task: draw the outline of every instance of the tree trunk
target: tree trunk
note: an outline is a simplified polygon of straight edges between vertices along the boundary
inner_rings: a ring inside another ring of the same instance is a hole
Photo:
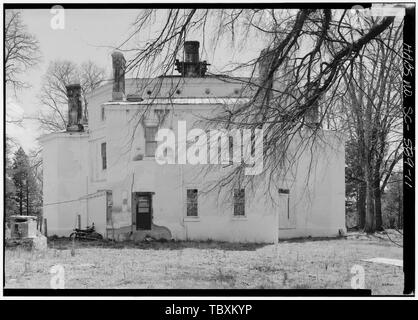
[[[399,229],[403,229],[403,225],[402,216],[403,215],[402,208],[402,201],[401,186],[399,181],[397,182],[398,202],[398,223],[397,228]]]
[[[29,213],[29,187],[27,182],[26,184],[26,214],[28,217]]]
[[[366,211],[365,226],[364,231],[368,233],[373,233],[375,230],[375,214],[374,209],[373,188],[374,186],[371,171],[369,165],[366,165],[365,175],[366,181]]]
[[[22,188],[19,193],[20,197],[19,198],[19,214],[22,215],[23,215],[23,195]]]
[[[374,189],[375,214],[376,222],[376,229],[377,231],[381,231],[383,230],[382,215],[381,193],[379,185],[376,185]]]
[[[380,160],[378,160],[376,164],[376,167],[374,173],[374,193],[375,217],[376,221],[375,222],[377,231],[383,231],[382,214],[381,194],[380,181]]]
[[[366,206],[366,185],[364,182],[360,182],[358,186],[358,197],[357,208],[359,225],[357,226],[362,230],[363,230],[365,226]]]

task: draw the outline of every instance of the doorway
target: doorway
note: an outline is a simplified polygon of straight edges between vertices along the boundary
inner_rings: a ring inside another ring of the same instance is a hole
[[[132,195],[133,204],[132,208],[134,209],[136,221],[136,230],[151,230],[152,220],[152,193],[148,192],[134,192]]]

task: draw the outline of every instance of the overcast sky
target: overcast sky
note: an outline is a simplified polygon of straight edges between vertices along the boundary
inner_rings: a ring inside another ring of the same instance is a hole
[[[7,113],[16,116],[22,115],[27,118],[35,117],[41,107],[37,97],[41,87],[42,77],[45,73],[50,62],[56,60],[70,60],[78,64],[92,59],[96,64],[106,69],[107,75],[111,79],[111,52],[126,39],[133,32],[132,25],[141,9],[118,10],[114,9],[65,9],[65,29],[51,29],[51,20],[55,15],[48,10],[44,9],[28,9],[22,11],[22,19],[27,26],[29,32],[35,35],[39,41],[43,61],[37,66],[21,76],[21,80],[27,82],[31,87],[18,92],[17,97],[7,92]],[[34,148],[37,143],[36,139],[41,133],[35,120],[26,119],[21,127],[14,125],[8,125],[6,129],[8,135],[14,137],[23,147],[27,151]],[[226,44],[218,46],[215,56],[202,57],[212,64],[209,68],[211,72],[216,72],[229,62],[239,60]],[[258,54],[261,49],[254,45],[244,52],[239,53],[242,59],[249,59]],[[147,41],[147,35],[141,34],[132,41]],[[189,40],[197,40],[190,36]],[[254,44],[258,40],[254,38]],[[132,44],[138,46],[137,42]]]
[[[92,60],[100,66],[105,67],[110,76],[111,66],[110,54],[113,50],[107,46],[115,46],[129,33],[130,27],[139,11],[133,10],[65,10],[65,29],[52,29],[50,23],[53,16],[49,10],[39,9],[22,10],[22,19],[27,26],[29,32],[35,35],[39,41],[43,61],[36,67],[28,71],[21,79],[32,86],[28,89],[24,89],[18,92],[17,97],[8,97],[7,102],[8,113],[19,114],[24,113],[24,117],[32,117],[36,115],[40,107],[37,97],[41,86],[42,77],[45,73],[49,63],[54,60],[70,60],[76,63],[81,63],[87,60]],[[22,127],[12,126],[7,127],[7,134],[14,136],[26,151],[34,147],[39,131],[35,120],[25,120]]]

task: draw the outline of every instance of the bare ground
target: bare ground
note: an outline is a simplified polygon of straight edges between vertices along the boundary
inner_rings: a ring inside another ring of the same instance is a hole
[[[403,244],[400,235],[392,232],[389,238],[383,234],[368,236],[361,234],[351,234],[345,239],[298,240],[281,242],[276,255],[275,245],[221,243],[217,242],[156,242],[136,244],[104,242],[76,243],[72,254],[72,243],[65,239],[49,241],[49,249],[44,252],[34,252],[19,248],[6,248],[5,257],[5,288],[50,288],[51,275],[50,270],[53,265],[63,265],[65,272],[65,288],[202,288],[277,289],[306,288],[310,289],[323,288],[351,288],[351,268],[357,264],[365,268],[365,287],[372,289],[372,294],[401,295],[403,290],[403,272],[401,267],[360,261],[368,258],[379,257],[402,259],[402,248],[395,243]]]

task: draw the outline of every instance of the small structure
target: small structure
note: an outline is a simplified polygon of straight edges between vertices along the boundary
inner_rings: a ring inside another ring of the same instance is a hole
[[[37,235],[37,216],[30,216],[14,215],[10,217],[10,225],[11,237],[12,239],[35,238]]]
[[[38,232],[37,227],[37,216],[32,216],[14,215],[10,217],[9,225],[10,223],[10,238],[6,236],[6,247],[14,247],[19,246],[31,250],[40,250],[42,251],[47,249],[47,238],[43,235]]]

